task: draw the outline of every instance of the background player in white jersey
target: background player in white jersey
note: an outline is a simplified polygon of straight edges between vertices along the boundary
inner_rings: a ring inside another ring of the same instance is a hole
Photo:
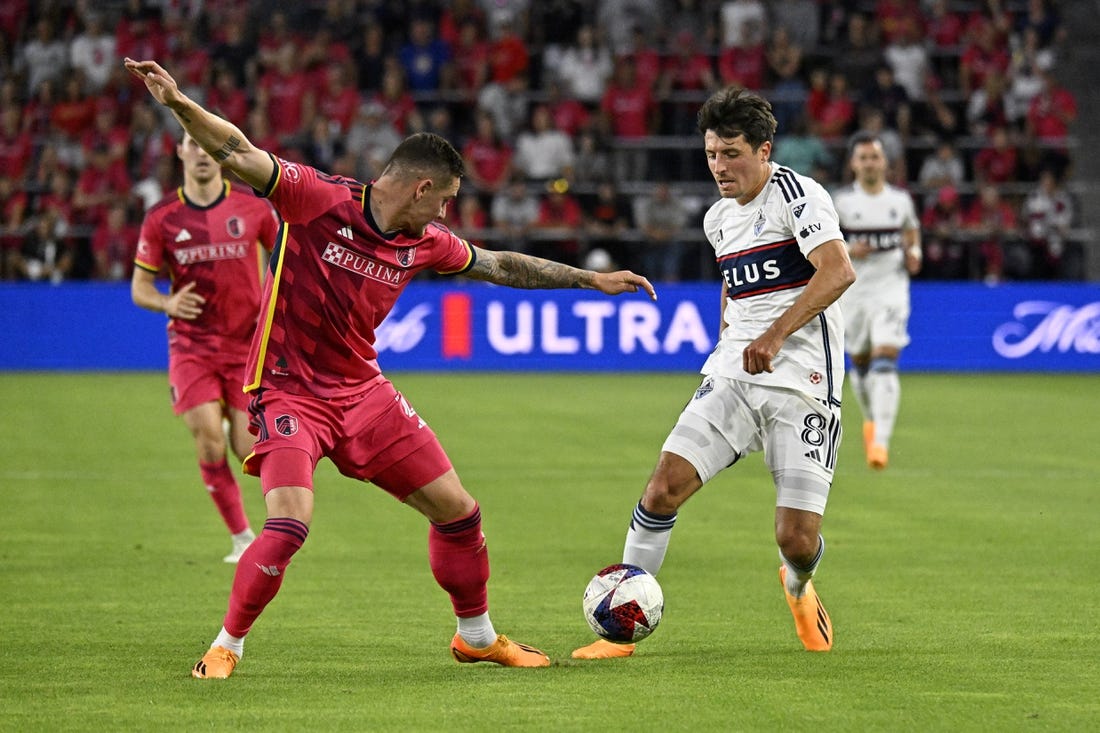
[[[922,259],[918,216],[912,199],[906,191],[886,183],[887,159],[881,141],[873,135],[861,134],[852,141],[850,163],[855,176],[854,184],[837,193],[835,203],[858,280],[844,295],[841,302],[845,321],[845,349],[853,362],[849,380],[863,415],[863,437],[868,465],[878,471],[888,465],[888,451],[900,400],[900,387],[897,365],[901,350],[909,343],[907,324],[910,311],[909,275],[919,272]]]
[[[780,578],[803,646],[812,651],[828,651],[834,642],[831,623],[810,581],[822,556],[821,522],[832,480],[840,433],[839,405],[843,376],[843,327],[836,300],[855,279],[831,198],[818,183],[769,161],[776,122],[767,100],[736,87],[716,92],[702,107],[697,119],[710,169],[722,197],[706,214],[703,226],[723,276],[723,316],[719,343],[701,370],[706,376],[665,441],[655,469],[631,518],[622,559],[656,574],[662,565],[679,507],[706,482],[747,454],[763,450],[777,493],[775,534],[781,557]],[[601,640],[574,651],[573,657],[589,659],[631,655],[634,645],[617,645]]]

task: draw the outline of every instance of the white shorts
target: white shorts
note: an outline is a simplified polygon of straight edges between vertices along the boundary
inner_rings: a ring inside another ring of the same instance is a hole
[[[909,297],[888,299],[877,298],[873,299],[854,298],[844,300],[841,305],[845,331],[845,351],[850,354],[866,354],[871,352],[874,347],[884,346],[902,349],[910,343],[907,325],[910,313]]]
[[[842,434],[839,408],[832,408],[804,393],[787,389],[758,385],[717,376],[707,376],[684,409],[661,449],[682,457],[693,465],[704,483],[746,455],[763,449],[765,462],[773,476],[777,494],[777,506],[824,514]]]

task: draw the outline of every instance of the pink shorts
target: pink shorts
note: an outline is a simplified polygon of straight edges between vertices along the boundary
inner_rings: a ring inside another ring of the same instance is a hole
[[[170,350],[168,375],[172,407],[177,416],[204,403],[214,401],[243,412],[248,409],[248,396],[243,392],[247,363],[247,354],[232,356],[213,354],[196,355],[179,353]]]
[[[347,398],[325,399],[268,388],[255,391],[249,409],[252,416],[251,428],[258,437],[252,453],[245,460],[243,469],[246,474],[260,476],[264,493],[281,486],[304,486],[312,489],[312,475],[321,457],[328,457],[345,476],[374,483],[400,501],[450,470],[452,465],[434,433],[389,381],[380,376],[362,393]],[[284,449],[292,449],[280,454],[265,472],[265,456]]]

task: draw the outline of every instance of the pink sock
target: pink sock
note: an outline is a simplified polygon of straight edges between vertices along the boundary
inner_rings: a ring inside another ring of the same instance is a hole
[[[462,618],[476,616],[487,612],[488,608],[486,583],[490,575],[488,554],[481,528],[480,508],[476,507],[470,515],[445,524],[431,524],[429,531],[429,556],[432,573],[440,586],[450,594],[456,616]]]
[[[244,511],[240,488],[226,460],[222,459],[219,463],[199,463],[202,478],[209,493],[231,534],[236,534],[249,528],[249,522]]]
[[[284,573],[294,554],[303,544],[308,534],[308,527],[298,520],[287,518],[272,518],[267,520],[261,533],[247,548],[238,562],[230,596],[228,609],[223,624],[228,633],[237,637],[245,636],[258,616],[277,593],[281,585]]]

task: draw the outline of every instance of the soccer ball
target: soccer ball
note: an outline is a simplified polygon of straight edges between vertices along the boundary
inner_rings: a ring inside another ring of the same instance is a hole
[[[637,566],[622,563],[609,566],[599,571],[588,584],[583,597],[583,608],[586,622],[598,636],[615,643],[632,643],[644,639],[654,631],[661,619],[664,605],[662,590],[654,576]]]

